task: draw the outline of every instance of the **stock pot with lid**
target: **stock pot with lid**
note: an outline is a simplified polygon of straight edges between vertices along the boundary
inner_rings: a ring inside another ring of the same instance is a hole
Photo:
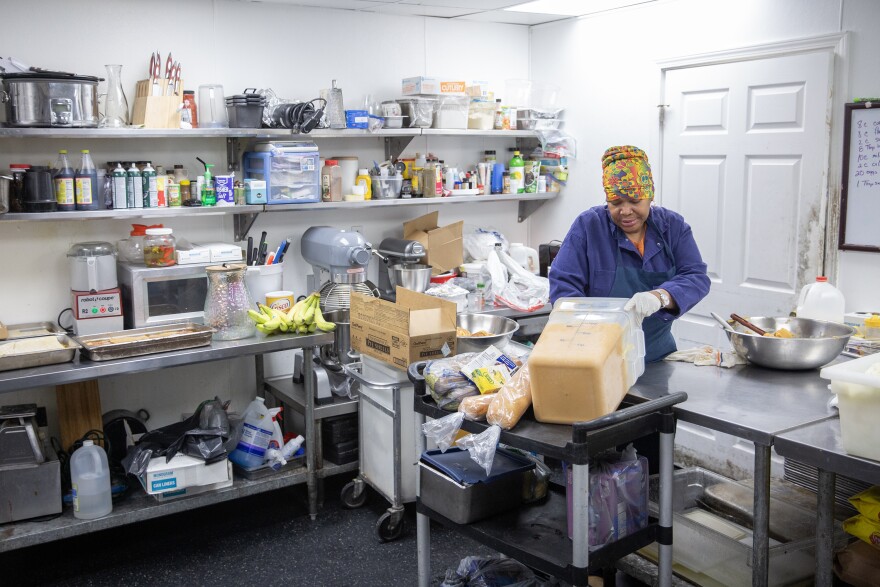
[[[98,127],[98,108],[97,85],[102,78],[91,76],[84,76],[61,72],[37,71],[35,72],[7,73],[3,74],[3,89],[0,93],[0,99],[5,105],[6,125],[14,127]]]

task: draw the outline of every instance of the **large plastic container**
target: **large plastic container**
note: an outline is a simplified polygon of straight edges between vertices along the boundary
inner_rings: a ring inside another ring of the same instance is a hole
[[[103,448],[95,445],[92,440],[86,440],[81,447],[74,452],[70,461],[70,471],[73,494],[74,516],[79,519],[94,519],[102,517],[112,512],[112,504],[109,466],[107,456]]]
[[[265,399],[257,396],[246,409],[243,415],[242,435],[235,449],[230,454],[228,459],[246,469],[252,469],[262,466],[266,459],[266,451],[273,436],[273,421],[268,409],[265,405]]]
[[[644,371],[644,334],[631,314],[623,310],[626,298],[562,298],[556,302],[545,327],[530,357],[531,389],[535,418],[542,422],[566,424],[593,419],[615,411],[631,386]]]
[[[840,419],[841,439],[844,451],[852,455],[880,461],[880,387],[880,353],[822,368],[819,376],[831,380],[831,390],[837,394]]]
[[[468,129],[469,98],[466,96],[440,96],[437,107],[433,114],[433,127],[440,129]]]
[[[827,281],[827,277],[819,276],[814,283],[808,284],[802,288],[797,305],[796,313],[799,318],[805,318],[829,321],[844,324],[845,302],[843,294],[835,287]]]
[[[319,153],[316,143],[306,142],[282,142],[280,143],[257,143],[254,152],[245,152],[243,159],[245,179],[266,180],[267,204],[287,204],[321,202]]]

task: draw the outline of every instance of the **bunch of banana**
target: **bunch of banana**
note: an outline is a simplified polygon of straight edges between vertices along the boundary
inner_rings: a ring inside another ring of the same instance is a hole
[[[270,334],[277,332],[296,334],[305,334],[312,333],[318,330],[328,333],[336,329],[336,323],[325,321],[320,309],[320,297],[319,293],[314,293],[298,302],[286,312],[258,303],[260,311],[248,310],[248,314],[255,323],[258,330],[263,333]]]

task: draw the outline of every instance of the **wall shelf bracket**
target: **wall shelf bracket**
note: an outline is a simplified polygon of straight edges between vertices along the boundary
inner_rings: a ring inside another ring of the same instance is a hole
[[[235,242],[239,242],[245,240],[249,231],[259,214],[257,213],[241,213],[233,215],[234,223],[234,234]]]
[[[386,160],[395,160],[400,156],[412,140],[414,135],[409,136],[395,136],[385,137],[384,141],[385,145],[385,156]]]
[[[520,200],[518,203],[518,222],[520,223],[524,222],[527,218],[541,207],[546,200]]]

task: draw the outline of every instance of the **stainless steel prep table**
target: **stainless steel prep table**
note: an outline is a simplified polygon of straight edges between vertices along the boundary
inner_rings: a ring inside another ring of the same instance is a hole
[[[840,418],[833,418],[780,434],[776,439],[775,446],[778,454],[817,467],[818,472],[817,520],[816,576],[815,584],[821,586],[831,586],[833,581],[832,561],[834,541],[833,527],[834,519],[833,513],[834,509],[835,478],[838,474],[875,484],[880,485],[880,462],[850,455],[843,450],[840,433]]]
[[[709,366],[696,366],[690,363],[664,361],[646,365],[645,372],[630,391],[628,396],[649,400],[681,391],[688,393],[688,400],[674,408],[678,419],[751,441],[755,448],[754,475],[754,514],[753,586],[766,586],[768,582],[769,560],[769,523],[770,453],[776,437],[786,432],[832,418],[837,414],[827,406],[831,396],[827,381],[819,377],[818,370],[798,371],[784,371],[768,369],[749,364],[729,369]]]
[[[308,485],[310,515],[317,515],[318,495],[318,478],[329,473],[317,461],[315,448],[314,399],[311,374],[312,364],[308,360],[305,364],[306,398],[306,442],[307,466],[305,472],[301,468],[253,481],[237,479],[232,487],[182,499],[159,502],[146,495],[137,495],[122,503],[114,505],[113,513],[95,520],[76,520],[69,510],[57,518],[43,522],[27,521],[5,524],[0,537],[0,552],[65,538],[153,518],[304,482]],[[262,354],[301,348],[306,352],[333,341],[333,334],[322,333],[300,336],[253,337],[236,341],[213,341],[209,346],[108,361],[96,362],[76,358],[71,362],[0,373],[0,394],[37,387],[69,383],[116,375],[123,375],[238,357],[255,356],[258,390],[263,386]],[[344,465],[333,470],[341,473],[354,468]]]

